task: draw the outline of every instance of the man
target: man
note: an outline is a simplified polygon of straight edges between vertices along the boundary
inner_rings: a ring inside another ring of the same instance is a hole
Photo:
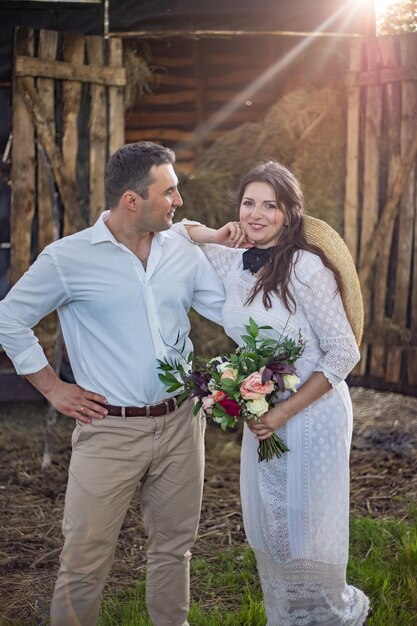
[[[206,305],[212,319],[220,324],[224,290],[201,250],[170,229],[175,209],[182,205],[173,164],[175,156],[169,149],[147,142],[126,145],[112,156],[106,168],[105,185],[109,209],[92,227],[49,245],[0,304],[0,340],[19,374],[25,375],[58,411],[77,420],[72,440],[73,446],[66,497],[63,526],[65,541],[51,608],[51,626],[93,626],[98,620],[101,592],[112,563],[118,535],[134,490],[139,486],[145,525],[148,534],[147,557],[147,607],[154,626],[187,626],[190,550],[196,535],[202,496],[204,422],[193,414],[193,403],[186,402],[178,408],[158,378],[157,358],[178,358],[178,348],[185,344],[184,353],[190,353],[188,312],[191,306],[204,315]],[[76,384],[69,384],[60,380],[49,365],[31,329],[43,316],[56,308],[58,312]]]

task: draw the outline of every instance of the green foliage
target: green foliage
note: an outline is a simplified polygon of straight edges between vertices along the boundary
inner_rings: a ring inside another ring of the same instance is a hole
[[[389,6],[385,9],[384,13],[378,23],[378,31],[380,35],[387,35],[400,34],[408,32],[417,32],[417,0],[398,0],[396,3]]]
[[[417,592],[416,570],[417,556],[417,513],[411,522],[359,518],[351,520],[351,554],[348,569],[348,581],[362,589],[370,596],[373,615],[366,623],[370,626],[416,626]],[[200,558],[192,560],[191,585],[194,596],[189,617],[190,624],[194,626],[264,626],[265,620],[261,591],[256,570],[256,564],[252,551],[247,547],[231,547],[219,553],[216,558]],[[124,592],[113,598],[104,602],[99,626],[151,626],[145,607],[144,581],[142,579],[135,589]]]

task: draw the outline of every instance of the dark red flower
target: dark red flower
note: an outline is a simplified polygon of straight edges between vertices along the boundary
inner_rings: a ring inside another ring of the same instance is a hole
[[[228,398],[224,398],[224,399],[218,402],[219,405],[223,407],[228,415],[236,417],[240,416],[240,408],[238,404],[235,400]]]

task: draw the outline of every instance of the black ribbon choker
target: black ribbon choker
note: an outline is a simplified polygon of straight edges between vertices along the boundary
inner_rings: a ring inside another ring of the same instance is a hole
[[[242,256],[244,270],[248,269],[254,274],[263,266],[268,263],[273,253],[274,247],[264,249],[253,247],[244,252]]]

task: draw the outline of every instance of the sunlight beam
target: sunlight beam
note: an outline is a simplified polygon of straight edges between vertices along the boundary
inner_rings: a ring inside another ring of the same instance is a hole
[[[266,70],[263,74],[250,84],[239,92],[233,99],[214,113],[204,122],[196,128],[193,139],[179,143],[174,147],[174,151],[193,147],[204,139],[206,135],[215,129],[231,116],[245,101],[250,101],[253,96],[287,67],[317,39],[313,32],[307,36],[275,63]],[[333,15],[328,18],[316,29],[315,33],[323,31],[332,25],[342,13],[346,10],[348,6],[352,6],[352,14],[354,11],[354,5],[358,5],[359,0],[352,0],[341,6]],[[349,16],[347,16],[343,25],[347,25],[349,21]]]

